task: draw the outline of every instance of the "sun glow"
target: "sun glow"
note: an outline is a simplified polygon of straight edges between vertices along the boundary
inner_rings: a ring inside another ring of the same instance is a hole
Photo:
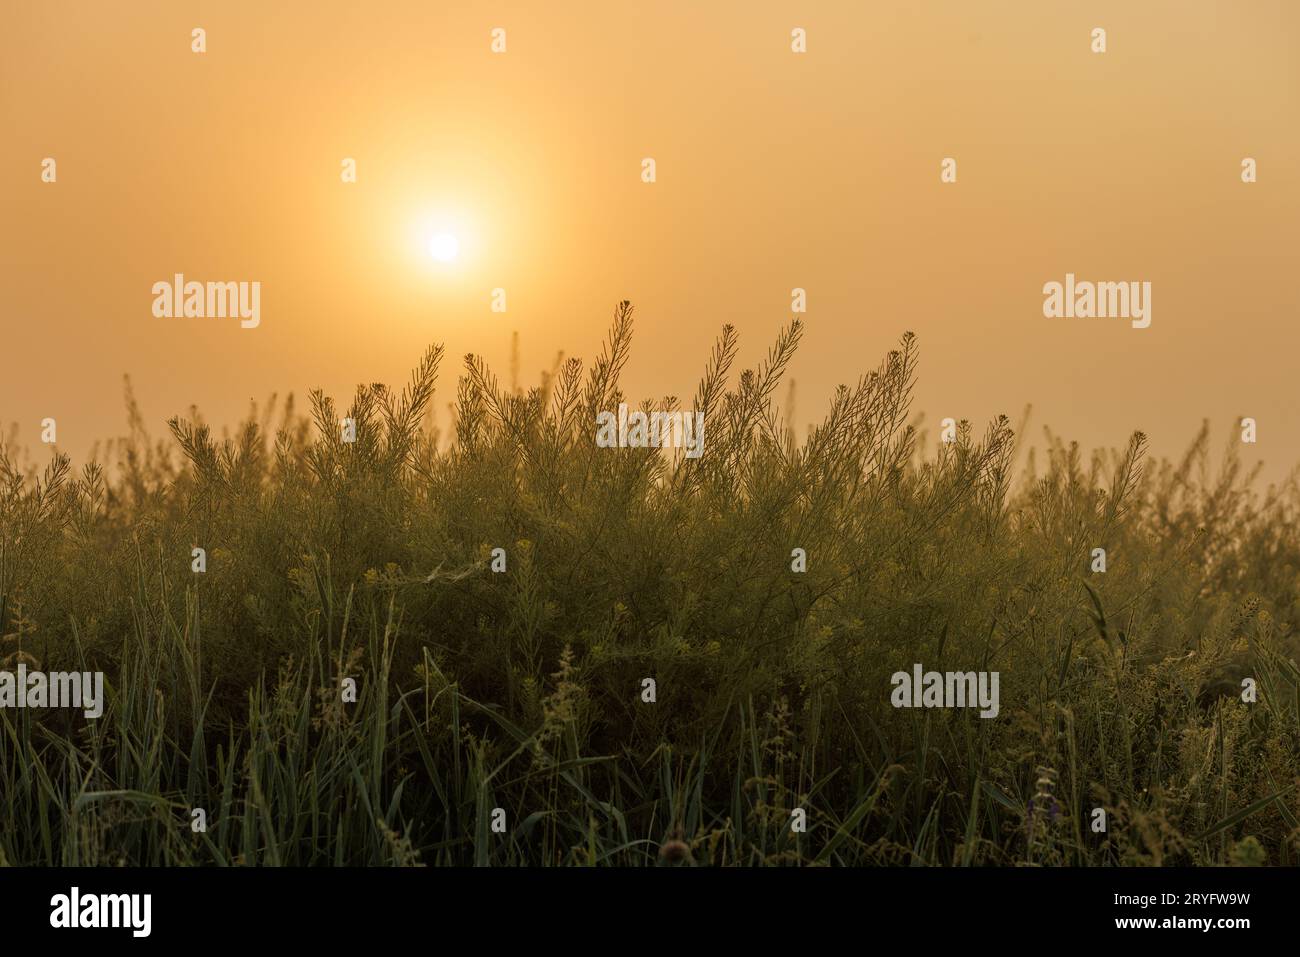
[[[406,278],[418,284],[426,291],[437,289],[440,295],[468,288],[465,283],[474,283],[484,279],[486,237],[483,231],[485,215],[481,208],[470,209],[448,197],[434,196],[426,199],[407,200],[400,204],[408,207],[400,211],[405,217],[403,228],[392,236]],[[411,216],[409,206],[417,206],[421,211]]]
[[[442,232],[433,236],[429,243],[429,252],[433,258],[442,262],[452,262],[458,258],[460,245],[456,236],[450,233]]]

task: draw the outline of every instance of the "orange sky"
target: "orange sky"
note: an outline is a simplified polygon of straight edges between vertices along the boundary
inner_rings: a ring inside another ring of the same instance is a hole
[[[130,373],[152,429],[195,402],[214,423],[233,423],[254,399],[320,386],[345,399],[359,381],[402,382],[428,342],[448,346],[437,405],[451,401],[461,355],[478,351],[507,379],[511,332],[518,330],[526,385],[559,351],[594,359],[618,299],[633,300],[640,324],[624,383],[630,399],[691,394],[722,323],[738,326],[745,365],[758,361],[790,314],[790,289],[808,289],[807,333],[794,364],[800,423],[822,415],[834,386],[874,366],[906,328],[921,338],[919,411],[983,423],[1034,404],[1034,438],[1043,424],[1086,445],[1121,445],[1135,427],[1149,432],[1156,453],[1176,454],[1209,416],[1219,446],[1235,416],[1255,416],[1260,440],[1244,457],[1265,460],[1273,477],[1300,460],[1300,404],[1294,400],[1300,265],[1300,5],[1291,0],[1095,2],[605,2],[575,3],[9,2],[0,11],[0,422],[37,446],[42,417],[57,418],[60,448],[83,456],[93,440],[125,432],[120,377]],[[1138,330],[1125,320],[1044,319],[1042,286],[1070,272],[1085,280],[1152,282],[1152,327]],[[261,326],[244,331],[235,320],[154,318],[151,286],[180,272],[190,279],[261,282]],[[444,227],[461,235],[461,260],[442,266],[424,252],[428,231]],[[958,183],[940,183],[942,157],[958,160]],[[807,29],[808,53],[790,52],[791,28]],[[340,182],[342,158],[357,159],[358,183]],[[1257,159],[1259,182],[1241,183],[1240,161]],[[658,182],[641,183],[641,158],[656,159]],[[506,28],[507,53],[492,54],[490,30]],[[191,53],[192,28],[207,30],[207,53]],[[1095,26],[1107,29],[1107,53],[1089,50]],[[42,158],[56,158],[57,183],[41,182]],[[507,290],[507,313],[489,310],[494,287]]]

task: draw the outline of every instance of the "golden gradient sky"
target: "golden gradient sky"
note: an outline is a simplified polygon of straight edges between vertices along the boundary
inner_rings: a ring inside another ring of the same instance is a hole
[[[592,360],[619,298],[637,305],[638,334],[624,380],[629,399],[691,394],[722,323],[738,326],[744,366],[758,361],[790,314],[790,289],[808,289],[807,333],[794,364],[800,424],[821,417],[834,387],[873,367],[906,328],[921,338],[919,411],[976,422],[1034,404],[1032,439],[1044,424],[1086,446],[1121,444],[1136,427],[1149,432],[1156,453],[1176,454],[1208,416],[1221,446],[1236,415],[1259,420],[1259,445],[1246,451],[1276,475],[1300,460],[1300,330],[1300,5],[1292,0],[1093,2],[550,2],[546,3],[132,2],[5,3],[0,10],[0,419],[37,446],[43,416],[57,417],[61,449],[83,456],[93,440],[125,432],[120,377],[130,373],[152,429],[195,402],[212,423],[233,423],[254,399],[320,386],[345,399],[359,381],[402,382],[428,342],[447,344],[437,404],[451,401],[463,353],[481,352],[507,380],[511,331],[519,331],[525,385],[562,350]],[[236,320],[155,319],[150,286],[179,272],[191,279],[262,282],[261,327],[243,331]],[[1042,285],[1070,271],[1082,279],[1151,281],[1154,322],[1044,318]],[[450,267],[424,254],[423,233],[440,221],[457,222],[464,254]],[[939,182],[942,157],[958,159],[958,183]],[[359,183],[340,182],[341,158],[357,159]],[[807,29],[808,53],[790,52],[791,28]],[[492,288],[507,289],[508,313],[489,311]],[[1242,184],[1240,161],[1255,157],[1260,181]],[[640,160],[655,157],[659,181],[641,183]],[[1108,52],[1091,53],[1090,30],[1107,29]],[[40,182],[45,156],[58,160],[58,183]],[[193,27],[207,29],[207,53],[190,52]],[[507,29],[507,53],[489,51],[495,26]]]

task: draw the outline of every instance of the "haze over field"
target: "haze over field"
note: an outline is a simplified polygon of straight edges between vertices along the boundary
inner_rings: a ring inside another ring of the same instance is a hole
[[[0,867],[761,866],[939,867],[1296,866],[1300,855],[1300,481],[1251,487],[1257,462],[1276,480],[1300,464],[1300,416],[1295,398],[1300,10],[1292,1],[542,4],[412,3],[11,3],[0,17]],[[1073,886],[1029,913],[1077,900],[1070,932],[1106,917],[1103,894]],[[1015,481],[1044,424],[1080,444],[1034,460],[1034,482]],[[420,912],[340,894],[336,912]],[[295,407],[249,417],[249,403],[293,392]],[[1024,896],[980,879],[966,902]]]
[[[852,380],[911,328],[925,356],[916,405],[932,427],[946,415],[983,423],[1034,404],[1032,440],[1043,424],[1086,445],[1120,445],[1140,427],[1157,455],[1177,454],[1208,416],[1219,445],[1237,415],[1258,420],[1260,441],[1243,452],[1277,478],[1300,457],[1300,412],[1292,393],[1300,264],[1300,135],[1296,46],[1300,9],[1290,2],[1049,4],[933,2],[494,5],[488,13],[419,3],[11,4],[0,15],[0,296],[5,362],[0,421],[37,446],[42,417],[58,419],[60,448],[82,457],[93,441],[124,431],[120,376],[130,373],[151,427],[196,403],[212,423],[233,423],[252,400],[318,386],[344,398],[358,381],[400,382],[429,342],[444,342],[451,358],[476,351],[504,373],[517,330],[524,385],[552,366],[557,350],[594,359],[617,300],[637,303],[640,341],[624,376],[629,399],[691,394],[722,322],[739,327],[742,364],[752,364],[790,316],[792,288],[807,289],[807,334],[792,367],[801,424],[821,418],[835,384]],[[1117,319],[1044,319],[1042,286],[1070,273],[1086,280],[1151,282],[1153,322],[1143,330]],[[151,287],[179,273],[198,281],[261,282],[261,322],[154,317]],[[939,182],[943,157],[958,161],[957,183]],[[1241,182],[1242,158],[1257,160],[1258,183]],[[807,53],[791,53],[793,28],[807,30]],[[1105,27],[1108,51],[1092,53],[1090,32]],[[43,158],[57,160],[57,183],[41,182]],[[356,159],[357,182],[340,182],[342,160]],[[207,52],[191,52],[193,28],[206,29]],[[656,159],[657,182],[641,182],[644,157]],[[490,50],[495,27],[506,29],[506,53]],[[490,310],[496,288],[507,291],[507,312]],[[445,382],[435,404],[441,414],[453,395]]]

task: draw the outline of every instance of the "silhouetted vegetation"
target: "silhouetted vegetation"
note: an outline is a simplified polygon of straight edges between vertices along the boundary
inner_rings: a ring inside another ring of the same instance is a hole
[[[595,447],[595,413],[626,400],[617,384],[631,344],[631,307],[622,303],[604,352],[589,370],[571,358],[534,390],[505,392],[478,358],[466,358],[449,437],[428,425],[442,350],[429,350],[402,392],[363,386],[345,411],[316,392],[309,417],[273,404],[222,440],[193,414],[153,441],[129,397],[131,436],[108,445],[77,475],[59,453],[41,470],[19,465],[17,449],[0,450],[0,662],[107,673],[108,706],[96,722],[73,710],[0,710],[0,859],[10,864],[1017,864],[1294,864],[1300,854],[1300,670],[1295,665],[1300,542],[1295,485],[1259,493],[1230,449],[1214,469],[1204,428],[1182,462],[1146,465],[1141,434],[1121,451],[1091,455],[1052,439],[1044,461],[1015,465],[1015,439],[1005,417],[977,435],[963,422],[954,443],[922,442],[910,405],[918,348],[909,334],[872,374],[834,393],[826,419],[800,443],[772,400],[802,329],[793,321],[758,368],[732,376],[737,336],[725,327],[689,407],[705,411],[704,455]],[[1001,712],[893,709],[889,676],[913,666],[1001,673]],[[1241,678],[1256,679],[1258,703],[1241,702]],[[792,833],[791,809],[807,810],[808,832]],[[1090,570],[1092,549],[1106,549],[1106,573]],[[807,572],[791,571],[792,548],[806,550]],[[191,571],[192,548],[206,549],[206,572]],[[341,418],[356,420],[356,442],[341,440]],[[505,548],[506,571],[490,570],[491,549]],[[191,830],[192,808],[206,810],[207,832]],[[1096,807],[1107,809],[1106,833],[1090,829]],[[356,703],[340,699],[346,677],[356,679]],[[655,679],[657,701],[642,701],[643,678]],[[491,830],[496,807],[505,809],[506,833]],[[640,408],[681,408],[671,397]]]

